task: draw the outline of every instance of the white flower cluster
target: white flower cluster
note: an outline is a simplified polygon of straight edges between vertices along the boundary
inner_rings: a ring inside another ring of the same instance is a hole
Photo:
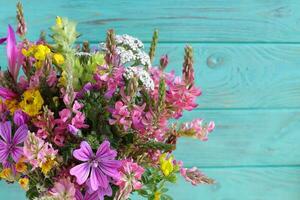
[[[116,49],[116,52],[120,57],[121,64],[122,62],[123,64],[126,63],[131,62],[131,61],[136,59],[136,57],[132,51],[128,50],[127,50],[123,47],[122,46],[118,46]]]
[[[138,39],[133,37],[126,34],[122,35],[116,35],[115,40],[116,40],[117,46],[123,46],[127,47],[132,50],[134,51],[138,51],[140,49],[144,48],[144,46],[142,42]]]
[[[141,82],[146,89],[149,90],[154,90],[154,82],[150,75],[147,71],[140,67],[129,67],[125,69],[124,77],[128,80],[136,76],[137,77],[138,77]]]
[[[122,35],[116,35],[116,51],[120,58],[122,64],[131,63],[135,65],[141,65],[151,67],[151,64],[149,55],[143,50],[144,46],[142,42],[138,39],[133,37],[126,34]],[[101,43],[100,45],[100,49],[107,51],[106,45],[105,43]]]

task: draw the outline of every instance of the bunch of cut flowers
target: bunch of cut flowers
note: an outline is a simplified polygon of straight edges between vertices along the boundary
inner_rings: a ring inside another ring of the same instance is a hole
[[[21,3],[17,7],[17,18],[18,24],[16,32],[9,25],[6,37],[0,39],[0,43],[6,44],[8,65],[6,70],[0,72],[0,177],[9,183],[18,182],[25,191],[28,199],[45,200],[101,200],[105,199],[120,200],[129,199],[133,192],[149,200],[172,199],[167,193],[166,185],[177,182],[177,175],[181,175],[187,181],[194,185],[203,184],[212,184],[213,180],[207,177],[196,168],[185,168],[182,161],[176,159],[172,153],[176,148],[177,140],[182,137],[190,137],[204,141],[214,128],[214,122],[205,123],[200,119],[196,119],[191,122],[178,122],[184,111],[191,111],[197,107],[196,98],[201,95],[200,89],[194,84],[193,51],[190,46],[186,46],[181,77],[165,71],[168,64],[168,55],[162,56],[158,65],[153,63],[159,32],[154,32],[149,53],[145,52],[143,43],[138,39],[128,35],[116,35],[113,30],[108,30],[106,42],[93,46],[87,42],[75,43],[79,35],[76,30],[76,23],[65,18],[57,17],[55,25],[51,29],[51,38],[48,43],[43,33],[37,41],[29,41],[26,37],[26,26]]]

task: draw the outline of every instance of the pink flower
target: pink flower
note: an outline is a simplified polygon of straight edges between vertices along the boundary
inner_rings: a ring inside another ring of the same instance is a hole
[[[58,181],[54,183],[54,187],[48,192],[51,194],[51,197],[55,197],[55,199],[72,200],[76,200],[75,196],[76,190],[73,183],[68,179],[67,178],[63,178]]]
[[[99,147],[96,154],[94,154],[90,146],[87,142],[83,141],[80,145],[80,148],[75,150],[72,155],[78,160],[84,162],[76,166],[71,169],[70,172],[71,175],[76,176],[77,184],[81,185],[87,181],[89,188],[92,192],[103,189],[105,192],[108,187],[110,188],[110,179],[112,178],[118,180],[120,175],[119,174],[118,169],[120,166],[120,162],[114,159],[117,155],[116,151],[111,149],[109,141],[104,141]]]
[[[60,119],[55,120],[57,126],[55,129],[56,134],[60,134],[63,135],[63,134],[66,130],[73,134],[74,135],[76,135],[80,129],[84,128],[88,128],[88,126],[89,125],[85,124],[85,114],[80,111],[79,110],[83,108],[83,104],[81,104],[77,101],[75,101],[71,110],[66,108],[59,112]],[[75,113],[75,117],[74,115]]]
[[[11,100],[16,98],[18,95],[11,90],[3,87],[0,87],[0,97],[4,98],[5,99]]]
[[[34,133],[30,133],[24,143],[23,151],[24,155],[29,163],[33,166],[33,170],[34,169],[44,164],[47,160],[47,159],[51,159],[53,160],[56,156],[58,152],[57,150],[54,150],[51,144],[36,136],[35,135]]]
[[[122,125],[126,131],[129,127],[130,128],[132,121],[131,123],[130,116],[130,112],[128,111],[128,107],[121,101],[117,101],[115,104],[115,108],[110,110],[110,111],[112,114],[112,119],[109,119],[110,126],[111,125],[115,125],[113,124]]]
[[[129,196],[133,190],[138,190],[142,188],[141,177],[142,179],[142,174],[144,173],[144,169],[136,163],[134,163],[132,159],[127,159],[129,160],[123,160],[122,163],[122,168],[120,169],[121,177],[117,182],[116,185],[118,185],[120,189],[117,193],[115,198],[116,200],[127,199],[129,198]]]
[[[34,125],[38,128],[37,135],[39,137],[45,139],[52,133],[55,125],[54,113],[53,113],[49,109],[45,110],[43,114],[38,116],[36,121],[34,121]]]
[[[191,185],[206,184],[212,184],[215,182],[211,179],[210,179],[207,177],[195,167],[194,167],[190,169],[185,168],[181,168],[180,171],[181,175],[185,178],[185,180],[191,183],[193,184]]]
[[[203,141],[207,141],[208,139],[208,134],[213,131],[213,130],[215,127],[215,125],[213,121],[212,121],[207,124],[204,124],[203,126],[203,120],[201,119],[196,119],[189,123],[185,123],[182,127],[183,130],[186,131],[193,131],[195,133],[195,137]]]
[[[143,119],[144,113],[145,115],[144,110],[146,106],[146,104],[141,105],[143,106],[138,106],[136,105],[134,106],[132,111],[131,112],[132,124],[134,128],[139,130],[144,129]]]
[[[124,67],[120,66],[113,67],[111,70],[108,65],[104,65],[99,67],[97,72],[94,76],[94,78],[99,86],[101,87],[105,86],[107,90],[106,90],[105,94],[105,98],[109,99],[110,98],[112,97],[117,90],[119,88],[123,86],[124,84],[123,77],[124,71]]]

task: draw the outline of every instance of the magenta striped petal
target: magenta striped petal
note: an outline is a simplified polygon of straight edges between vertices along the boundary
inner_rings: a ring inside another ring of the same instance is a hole
[[[4,122],[0,123],[0,135],[6,143],[9,143],[7,144],[11,143],[11,122],[9,121]]]
[[[23,153],[23,148],[21,147],[17,147],[19,146],[15,147],[14,148],[11,152],[11,155],[14,161],[17,162],[18,162],[18,161]]]
[[[81,161],[86,161],[90,160],[90,159],[94,154],[89,144],[85,141],[82,141],[80,145],[80,149],[74,150],[73,155],[75,158]]]
[[[92,168],[91,173],[90,182],[91,188],[94,192],[95,191],[97,190],[99,186],[104,188],[108,187],[108,180],[106,175],[104,174],[103,173],[99,168]]]
[[[87,179],[89,175],[90,171],[90,164],[88,163],[84,163],[80,164],[72,168],[71,167],[70,174],[76,177],[77,179],[77,183],[80,185],[84,183]]]
[[[15,144],[16,145],[21,143],[24,142],[27,136],[28,132],[28,128],[26,124],[24,124],[20,126],[15,133],[14,137],[13,138],[13,144]]]
[[[2,163],[7,161],[9,154],[8,150],[6,149],[8,148],[3,148],[5,149],[0,149],[0,162]]]

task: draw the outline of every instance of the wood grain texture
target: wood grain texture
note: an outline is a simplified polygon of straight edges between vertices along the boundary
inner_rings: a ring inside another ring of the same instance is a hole
[[[244,0],[246,1],[232,0],[153,0],[149,1],[133,0],[112,1],[110,0],[78,0],[74,1],[64,0],[44,0],[42,3],[38,0],[23,0],[26,17],[28,22],[30,39],[38,37],[38,31],[42,29],[46,30],[53,23],[56,15],[66,16],[79,22],[79,31],[84,34],[83,39],[88,39],[93,41],[104,40],[105,31],[109,28],[114,28],[120,33],[124,33],[133,34],[145,41],[150,41],[152,29],[158,28],[161,33],[161,41],[170,42],[178,41],[191,42],[197,42],[201,41],[216,42],[220,41],[225,42],[300,42],[300,30],[299,21],[300,15],[299,11],[300,7],[298,0],[262,1]],[[15,7],[16,0],[0,0],[1,5],[6,5],[0,7],[0,36],[5,32],[6,23],[14,23]]]
[[[300,167],[300,160],[299,145],[300,135],[298,130],[300,118],[300,110],[213,110],[203,111],[200,110],[186,113],[181,121],[188,121],[198,117],[202,117],[208,120],[215,120],[216,126],[215,132],[211,133],[207,142],[203,142],[190,139],[180,139],[178,147],[175,153],[176,158],[183,161],[186,166],[215,167],[231,167],[270,166],[295,165]]]
[[[199,107],[203,109],[244,108],[248,109],[261,108],[300,108],[300,102],[300,45],[292,44],[262,44],[258,45],[250,44],[197,44],[192,45],[194,49],[195,59],[196,84],[202,88],[203,95],[198,98]],[[169,54],[170,63],[167,69],[169,71],[175,70],[176,74],[180,75],[183,61],[184,48],[185,44],[177,43],[171,44],[159,44],[155,63],[157,64],[160,56],[164,54]],[[0,66],[6,66],[6,62],[4,46],[0,46]],[[145,45],[147,50],[149,45]]]

